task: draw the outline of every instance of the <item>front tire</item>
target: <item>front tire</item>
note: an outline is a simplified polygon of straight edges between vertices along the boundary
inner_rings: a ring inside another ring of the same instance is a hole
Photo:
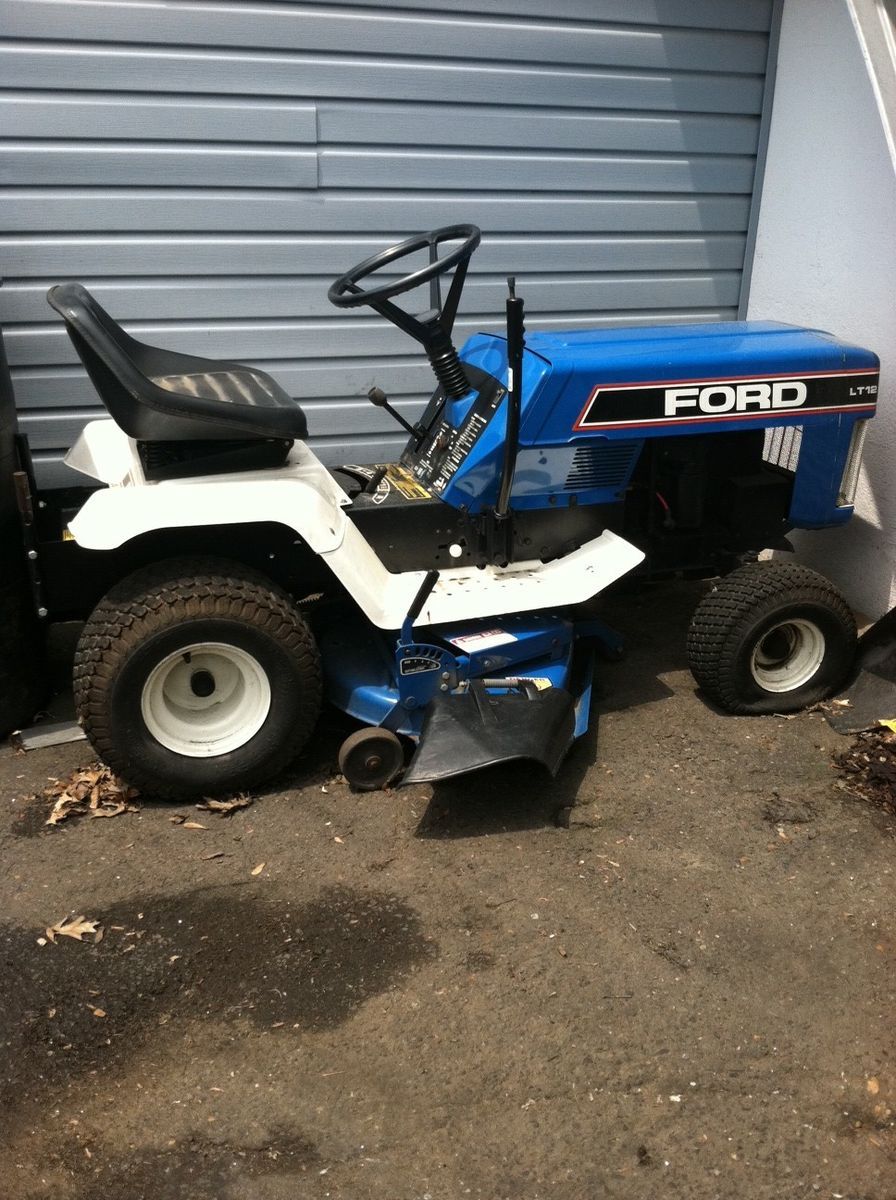
[[[746,564],[721,580],[701,601],[693,616],[687,639],[687,661],[698,685],[709,698],[731,713],[755,714],[796,711],[826,698],[843,684],[855,659],[856,622],[844,598],[826,578],[809,568],[786,562],[771,561]]]
[[[322,706],[320,661],[311,631],[290,598],[261,574],[219,560],[172,560],[140,570],[114,587],[97,607],[82,631],[75,659],[74,685],[77,714],[97,754],[120,776],[143,793],[173,800],[253,788],[285,767],[307,742]]]

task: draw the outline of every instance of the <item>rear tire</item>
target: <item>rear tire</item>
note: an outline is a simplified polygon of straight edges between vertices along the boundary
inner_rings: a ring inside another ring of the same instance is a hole
[[[786,562],[771,561],[746,564],[721,580],[696,608],[688,634],[687,653],[689,667],[702,691],[725,710],[743,715],[794,711],[825,699],[841,686],[853,665],[856,643],[856,627],[853,615],[842,595],[826,578],[809,568]]]
[[[252,788],[280,771],[305,746],[322,706],[320,661],[311,631],[288,595],[258,573],[217,560],[172,560],[138,571],[114,587],[99,604],[82,631],[75,659],[74,686],[78,716],[97,754],[120,776],[143,793],[173,800]]]

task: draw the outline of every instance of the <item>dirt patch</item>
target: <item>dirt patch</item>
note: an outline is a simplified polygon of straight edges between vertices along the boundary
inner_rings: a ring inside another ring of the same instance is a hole
[[[36,839],[13,836],[23,800],[85,762],[83,744],[20,756],[0,751],[0,857],[4,865],[0,987],[0,1071],[9,1107],[0,1141],[1,1200],[423,1200],[580,1200],[584,1197],[786,1200],[837,1196],[885,1200],[896,1196],[896,1095],[892,1011],[896,939],[892,815],[844,791],[831,757],[849,746],[817,712],[786,718],[728,717],[703,705],[683,664],[684,633],[699,586],[683,585],[626,597],[601,616],[630,634],[627,660],[599,666],[597,720],[552,781],[544,772],[514,767],[429,787],[359,795],[332,779],[338,733],[326,724],[292,772],[232,818],[151,803],[119,820],[72,820]],[[102,921],[104,941],[38,947],[35,938],[68,912]]]
[[[346,1020],[370,997],[385,990],[417,962],[435,955],[414,911],[389,893],[331,887],[310,903],[295,906],[263,900],[243,886],[224,892],[197,892],[153,898],[89,914],[102,920],[105,937],[96,945],[61,939],[55,944],[38,945],[39,930],[4,929],[0,935],[0,1038],[6,1047],[0,1102],[13,1108],[78,1073],[107,1071],[122,1064],[152,1033],[181,1027],[185,1020],[247,1021],[265,1028],[328,1029]]]
[[[71,1200],[219,1200],[223,1195],[254,1194],[258,1185],[252,1183],[268,1176],[288,1175],[293,1188],[302,1175],[319,1161],[314,1145],[291,1132],[276,1133],[264,1147],[236,1147],[227,1143],[217,1143],[198,1133],[177,1146],[151,1152],[137,1151],[114,1158],[107,1157],[95,1167],[83,1152],[83,1147],[72,1150],[62,1167],[78,1180]]]
[[[888,730],[882,729],[860,734],[855,742],[846,750],[835,755],[834,760],[846,782],[847,790],[892,816],[896,816],[896,735]]]
[[[804,795],[783,795],[777,791],[773,791],[772,796],[763,806],[763,815],[768,822],[773,825],[783,825],[788,824],[799,825],[813,823],[819,816],[819,804]]]
[[[44,834],[49,834],[62,832],[58,826],[48,826],[46,822],[50,807],[46,801],[35,795],[26,797],[20,802],[10,827],[13,835],[17,837],[30,838],[36,838]]]

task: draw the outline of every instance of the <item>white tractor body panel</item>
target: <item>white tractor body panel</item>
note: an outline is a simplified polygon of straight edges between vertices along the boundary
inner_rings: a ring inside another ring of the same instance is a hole
[[[143,471],[133,443],[112,420],[104,419],[90,422],[86,425],[75,443],[67,453],[64,460],[66,465],[90,477],[110,486],[120,485],[126,482],[138,483],[143,481]]]
[[[481,569],[467,567],[443,571],[418,620],[418,624],[438,624],[495,615],[563,608],[585,602],[637,566],[644,558],[643,552],[612,532],[606,531],[566,556],[544,564],[538,560],[514,563],[507,567],[487,566]]]
[[[75,540],[87,549],[112,550],[139,535],[162,529],[273,522],[290,528],[325,561],[368,619],[380,629],[399,629],[427,572],[389,573],[370,544],[343,511],[352,501],[305,443],[296,442],[282,468],[153,482],[146,482],[134,443],[109,420],[89,424],[67,457],[68,464],[109,485],[91,496],[68,526]],[[416,623],[433,625],[520,612],[568,607],[591,598],[643,561],[644,553],[614,533],[607,531],[570,554],[546,564],[536,561],[501,566],[444,568]]]
[[[89,549],[112,550],[134,537],[158,529],[275,521],[292,529],[318,554],[333,550],[342,542],[346,520],[341,511],[351,500],[303,442],[295,442],[285,464],[278,468],[151,482],[146,481],[134,442],[110,420],[90,423],[66,458],[67,464],[104,481],[117,475],[118,480],[91,496],[68,526],[77,543]]]
[[[513,564],[504,568],[495,566],[446,568],[440,571],[439,578],[415,623],[420,626],[454,623],[475,618],[566,607],[586,601],[639,564],[644,558],[643,552],[608,530],[565,557],[545,564],[537,560]],[[399,629],[426,575],[424,570],[391,575],[356,527],[345,517],[346,535],[340,547],[322,556],[368,618],[377,628]]]

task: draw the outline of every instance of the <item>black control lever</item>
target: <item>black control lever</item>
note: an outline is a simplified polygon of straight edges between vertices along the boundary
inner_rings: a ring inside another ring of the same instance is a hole
[[[385,464],[376,468],[370,478],[362,489],[362,493],[367,494],[372,494],[376,493],[380,483],[387,474],[388,468]]]
[[[420,430],[408,422],[389,404],[387,395],[380,387],[374,386],[368,392],[368,399],[376,406],[384,409],[409,433],[419,441],[420,435]]]

